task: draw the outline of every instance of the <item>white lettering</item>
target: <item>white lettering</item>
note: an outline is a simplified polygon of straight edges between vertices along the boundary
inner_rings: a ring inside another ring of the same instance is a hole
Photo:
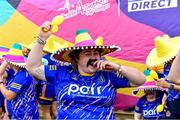
[[[99,95],[101,94],[102,90],[101,91],[101,86],[97,87],[97,88],[86,86],[79,86],[76,84],[71,84],[69,87],[68,91],[68,95],[70,95],[72,93],[78,93],[79,92],[84,95],[88,95],[89,89],[91,91],[91,95],[94,95],[95,93]]]
[[[84,94],[88,94],[88,92],[90,88],[90,87],[85,86],[81,86],[80,89],[80,93]],[[84,88],[84,92],[83,90]]]
[[[79,14],[82,15],[88,16],[92,16],[95,12],[96,13],[107,10],[109,7],[110,9],[110,4],[108,0],[95,0],[90,3],[86,3],[84,4],[83,5],[82,0],[78,0],[77,5],[75,5],[77,6],[71,5],[74,6],[74,9],[70,9],[68,6],[68,11],[69,12],[60,14],[66,18],[64,19],[67,19],[75,16]],[[65,6],[62,8],[57,9],[60,11],[61,11],[65,9],[67,7]]]
[[[139,11],[150,10],[161,9],[170,8],[177,7],[178,5],[178,1],[176,0],[128,0],[128,12]]]
[[[144,110],[143,113],[144,116],[153,116],[159,114],[156,110]]]
[[[79,91],[79,87],[75,84],[71,84],[68,90],[68,94],[69,96],[71,92],[75,92]]]
[[[101,86],[97,87],[97,90],[98,94],[101,94]]]

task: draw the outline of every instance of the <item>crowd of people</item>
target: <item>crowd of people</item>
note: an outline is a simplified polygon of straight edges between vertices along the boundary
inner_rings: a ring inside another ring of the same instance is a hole
[[[133,87],[137,87],[133,93],[134,94],[138,93],[138,91],[144,91],[144,96],[141,97],[135,106],[134,119],[151,119],[180,118],[180,113],[178,109],[180,106],[180,64],[180,39],[171,39],[167,35],[155,38],[155,48],[151,50],[147,58],[146,62],[148,70],[155,70],[158,74],[158,80],[147,81],[144,73],[135,68],[114,63],[105,59],[104,55],[114,52],[120,49],[120,46],[110,45],[98,45],[92,38],[88,31],[84,29],[77,30],[74,46],[63,45],[57,41],[53,41],[48,39],[51,35],[51,22],[46,22],[41,25],[35,42],[32,42],[31,46],[17,43],[13,44],[9,50],[0,57],[1,61],[0,72],[0,115],[3,115],[3,111],[6,111],[4,118],[8,119],[39,119],[39,108],[44,119],[115,119],[114,104],[117,88]],[[159,104],[163,104],[164,108],[162,111],[156,111]],[[159,66],[163,66],[161,71],[156,70]],[[46,32],[42,30],[46,28]]]

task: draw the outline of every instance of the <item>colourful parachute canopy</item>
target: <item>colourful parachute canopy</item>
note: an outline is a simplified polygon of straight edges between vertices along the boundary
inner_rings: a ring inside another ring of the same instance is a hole
[[[158,0],[154,2],[154,4],[152,0],[140,0],[142,1],[134,0],[0,0],[0,12],[1,16],[0,23],[0,45],[4,45],[10,47],[13,43],[18,42],[25,44],[30,44],[34,39],[37,35],[38,27],[45,21],[51,21],[55,16],[59,15],[63,15],[65,19],[58,29],[55,26],[54,31],[58,31],[52,34],[50,39],[54,39],[58,40],[63,44],[74,44],[75,32],[78,29],[88,29],[94,39],[98,37],[98,36],[102,36],[105,45],[112,44],[120,46],[123,50],[108,55],[107,59],[112,60],[120,64],[127,65],[138,68],[142,71],[146,70],[145,61],[147,56],[150,51],[154,46],[153,40],[157,36],[161,36],[167,34],[171,37],[180,36],[180,14],[176,14],[180,11],[180,0],[174,0],[168,1]],[[131,96],[132,89],[124,89],[118,89],[117,93],[118,92],[115,106],[117,110],[118,109],[122,109],[124,110],[133,107],[139,97]],[[145,2],[149,2],[149,6],[145,5]]]

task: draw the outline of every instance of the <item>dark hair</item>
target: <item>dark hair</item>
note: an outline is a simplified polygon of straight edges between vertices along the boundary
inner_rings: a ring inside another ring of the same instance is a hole
[[[79,55],[82,50],[80,48],[79,50],[75,50],[70,53],[69,56],[71,59],[71,63],[76,70],[78,66],[77,65],[77,59],[79,59]]]
[[[79,50],[75,50],[70,53],[69,56],[71,59],[79,58],[79,55],[82,50],[80,48]]]
[[[69,56],[71,59],[71,63],[77,70],[78,65],[77,67],[77,59],[79,59],[79,55],[81,51],[82,53],[82,49],[77,49],[79,50],[75,50],[70,53]],[[98,48],[97,51],[99,52],[100,56],[103,51],[103,49]]]

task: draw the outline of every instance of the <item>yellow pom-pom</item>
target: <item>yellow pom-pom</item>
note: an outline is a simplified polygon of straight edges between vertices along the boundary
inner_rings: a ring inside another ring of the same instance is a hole
[[[150,76],[156,80],[160,79],[158,78],[158,74],[153,70],[150,71]]]
[[[103,37],[99,36],[95,41],[96,45],[103,45]]]
[[[159,113],[162,112],[164,109],[164,105],[160,104],[162,105],[158,105],[156,109],[158,113],[159,111]]]
[[[57,15],[59,16],[54,17],[52,21],[52,25],[54,26],[55,25],[56,26],[63,23],[64,19],[64,17],[60,15]]]
[[[52,26],[52,30],[50,30],[54,33],[58,31],[58,26]]]

